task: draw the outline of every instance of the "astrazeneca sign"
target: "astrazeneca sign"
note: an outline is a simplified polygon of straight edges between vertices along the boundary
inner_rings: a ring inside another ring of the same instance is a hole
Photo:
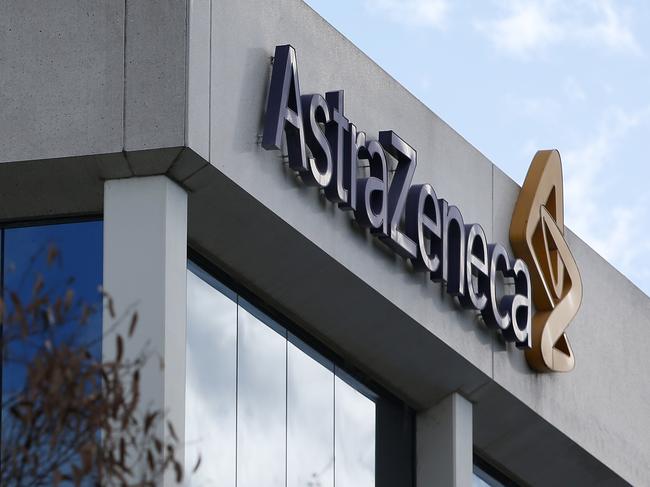
[[[524,260],[511,258],[503,244],[488,242],[483,228],[477,223],[466,223],[459,208],[438,197],[431,184],[411,184],[418,163],[416,150],[392,130],[380,131],[376,139],[360,130],[344,114],[344,91],[327,92],[324,96],[317,94],[302,94],[300,90],[296,54],[291,45],[276,46],[266,111],[262,145],[266,150],[287,150],[289,167],[298,173],[304,183],[322,188],[327,199],[343,210],[352,212],[356,221],[400,255],[412,262],[415,269],[428,273],[431,279],[445,284],[447,293],[456,297],[463,307],[479,311],[488,326],[499,331],[506,340],[526,349],[533,348],[531,309],[531,280],[528,267]],[[504,296],[497,291],[500,282],[499,273],[515,282]],[[362,176],[358,175],[360,166],[368,166],[368,171]],[[389,178],[389,161],[395,165],[395,170]]]

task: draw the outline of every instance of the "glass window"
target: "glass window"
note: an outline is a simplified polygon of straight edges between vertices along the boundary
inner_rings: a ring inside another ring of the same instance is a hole
[[[480,477],[475,473],[473,475],[473,479],[472,486],[475,487],[495,487],[499,485],[500,484],[496,484],[492,485],[487,482]]]
[[[286,386],[287,343],[286,338],[264,323],[242,306],[238,306],[238,400],[237,433],[237,487],[258,487],[262,485],[270,487],[284,487],[286,480]]]
[[[43,344],[46,336],[56,343],[71,342],[90,345],[90,351],[95,358],[101,359],[102,313],[102,298],[98,288],[102,282],[103,246],[102,221],[32,226],[0,230],[3,234],[2,263],[2,282],[8,314],[13,311],[12,299],[7,299],[10,292],[16,293],[24,304],[32,299],[33,286],[38,276],[42,276],[44,288],[51,297],[62,296],[68,287],[74,290],[77,304],[85,304],[92,310],[86,325],[82,327],[74,321],[47,331],[40,340],[36,337],[27,341],[19,340],[11,341],[5,351],[2,367],[2,389],[4,397],[19,390],[24,384],[27,364],[37,351],[39,344]],[[55,252],[59,255],[48,263],[48,255],[51,259]]]
[[[186,466],[191,468],[200,452],[202,463],[197,475],[189,477],[187,485],[209,485],[225,487],[370,487],[396,484],[387,479],[399,479],[400,486],[412,484],[412,442],[412,411],[394,398],[375,394],[335,366],[332,362],[253,305],[190,262],[188,274],[187,384],[186,389]],[[379,436],[391,439],[391,446],[383,448],[382,471],[389,473],[385,480],[377,481],[376,441]],[[403,451],[408,458],[393,462]]]
[[[288,382],[287,427],[288,433],[287,452],[287,487],[305,487],[309,486],[334,487],[334,377],[333,364],[319,357],[317,353],[296,338],[291,336],[288,351]]]
[[[203,461],[193,480],[197,485],[229,487],[235,487],[236,465],[235,453],[236,443],[236,404],[237,314],[236,295],[221,287],[198,269],[187,271],[187,303],[188,307],[186,385],[185,463],[187,469],[193,468],[200,454]]]
[[[335,377],[335,483],[337,487],[373,487],[375,483],[375,403],[362,394],[356,389],[339,377]]]
[[[475,456],[473,471],[473,480],[472,487],[498,487],[515,486],[517,484],[506,478],[504,475],[497,471],[479,457]]]
[[[13,323],[5,322],[2,331],[6,340],[1,363],[2,395],[4,404],[24,387],[28,365],[49,339],[53,345],[66,344],[86,347],[95,360],[101,361],[102,345],[102,298],[99,288],[102,282],[103,258],[103,226],[101,220],[72,223],[40,225],[0,229],[1,251],[0,279],[7,308],[6,315],[12,314],[16,308],[9,294],[14,293],[23,306],[34,301],[35,283],[40,280],[42,285],[41,297],[47,297],[51,303],[66,295],[67,290],[73,291],[72,310],[76,316],[56,325],[30,331],[27,338],[15,338]],[[2,429],[6,436],[10,434],[11,416],[2,411]],[[84,324],[80,324],[79,316],[86,316]]]

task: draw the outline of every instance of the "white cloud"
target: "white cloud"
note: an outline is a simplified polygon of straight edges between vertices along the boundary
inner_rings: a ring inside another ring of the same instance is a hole
[[[575,0],[570,2],[559,0],[496,0],[503,13],[501,17],[489,20],[479,20],[474,23],[477,30],[485,35],[497,49],[518,57],[526,58],[533,54],[544,52],[549,47],[567,43],[575,43],[590,47],[597,46],[639,55],[642,51],[630,26],[630,12],[620,7],[616,9],[611,0]]]
[[[487,35],[497,48],[519,56],[524,56],[530,51],[547,46],[557,39],[560,33],[551,19],[545,2],[529,2],[509,1],[507,8],[507,13],[503,18],[487,22],[476,22],[477,29]]]
[[[644,231],[644,226],[638,223],[650,221],[650,212],[647,195],[640,195],[631,203],[615,204],[614,189],[607,177],[614,167],[621,165],[616,156],[617,147],[623,143],[629,131],[650,121],[650,107],[635,113],[627,113],[620,109],[613,109],[609,111],[596,134],[583,144],[562,153],[565,175],[565,220],[568,226],[605,258],[626,275],[650,293],[650,281],[638,270],[644,268],[641,264],[650,250],[650,241]]]
[[[444,27],[449,8],[448,0],[366,0],[366,8],[371,11],[380,13],[389,19],[405,25],[439,28]]]

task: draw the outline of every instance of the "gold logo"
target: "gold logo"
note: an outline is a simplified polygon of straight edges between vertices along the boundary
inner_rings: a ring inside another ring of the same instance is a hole
[[[582,283],[576,263],[564,238],[563,180],[560,153],[556,150],[537,151],[533,159],[515,206],[510,227],[510,240],[514,251],[529,267],[536,311],[532,321],[532,348],[526,350],[526,358],[531,367],[539,371],[552,371],[565,372],[574,369],[575,359],[565,331],[580,307],[582,296]]]

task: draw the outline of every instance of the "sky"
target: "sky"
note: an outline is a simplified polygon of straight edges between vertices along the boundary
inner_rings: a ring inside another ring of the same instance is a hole
[[[650,2],[612,0],[307,0],[308,4],[520,185],[536,150],[558,148],[563,162],[566,225],[650,296],[650,199],[647,182],[650,178],[650,29]]]

